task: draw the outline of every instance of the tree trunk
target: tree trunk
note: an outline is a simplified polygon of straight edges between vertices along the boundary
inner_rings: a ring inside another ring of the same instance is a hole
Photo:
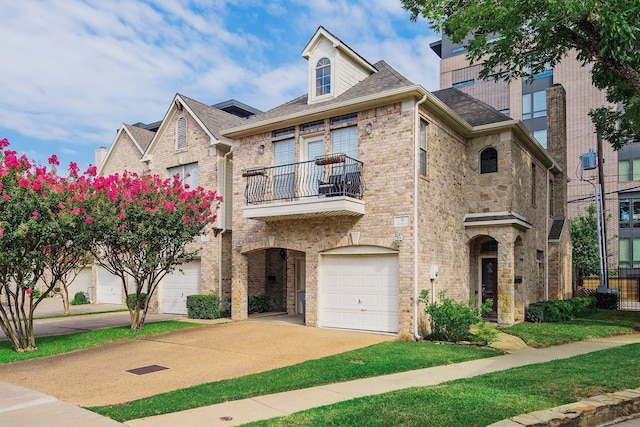
[[[66,283],[62,283],[60,287],[60,292],[62,299],[64,314],[65,316],[70,314],[69,301],[69,296],[68,289]]]

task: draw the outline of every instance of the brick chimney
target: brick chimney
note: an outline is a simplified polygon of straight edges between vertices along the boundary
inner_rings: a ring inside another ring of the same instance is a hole
[[[562,169],[562,173],[554,175],[553,202],[553,209],[552,216],[567,216],[567,185],[568,181],[567,160],[566,99],[566,92],[562,85],[558,84],[554,84],[546,90],[547,112],[547,151],[550,155]]]

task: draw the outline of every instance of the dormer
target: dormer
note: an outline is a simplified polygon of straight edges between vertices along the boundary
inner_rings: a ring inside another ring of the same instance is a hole
[[[374,66],[364,59],[339,39],[324,28],[321,25],[301,53],[308,62],[308,105],[334,99],[373,73],[377,72]]]

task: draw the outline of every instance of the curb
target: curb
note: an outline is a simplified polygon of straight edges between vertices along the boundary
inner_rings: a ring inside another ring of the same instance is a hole
[[[520,415],[491,424],[486,427],[540,427],[563,426],[572,427],[576,426],[587,427],[609,425],[620,421],[632,419],[640,416],[640,388],[594,396],[577,402],[550,409],[538,411]]]

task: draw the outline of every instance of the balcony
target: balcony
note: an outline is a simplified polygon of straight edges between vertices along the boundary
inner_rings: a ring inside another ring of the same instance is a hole
[[[333,154],[319,157],[314,160],[270,167],[258,167],[243,170],[242,176],[246,179],[245,190],[246,205],[243,209],[243,217],[268,221],[329,216],[360,216],[365,214],[365,203],[361,200],[365,187],[362,173],[363,163],[344,154]]]

